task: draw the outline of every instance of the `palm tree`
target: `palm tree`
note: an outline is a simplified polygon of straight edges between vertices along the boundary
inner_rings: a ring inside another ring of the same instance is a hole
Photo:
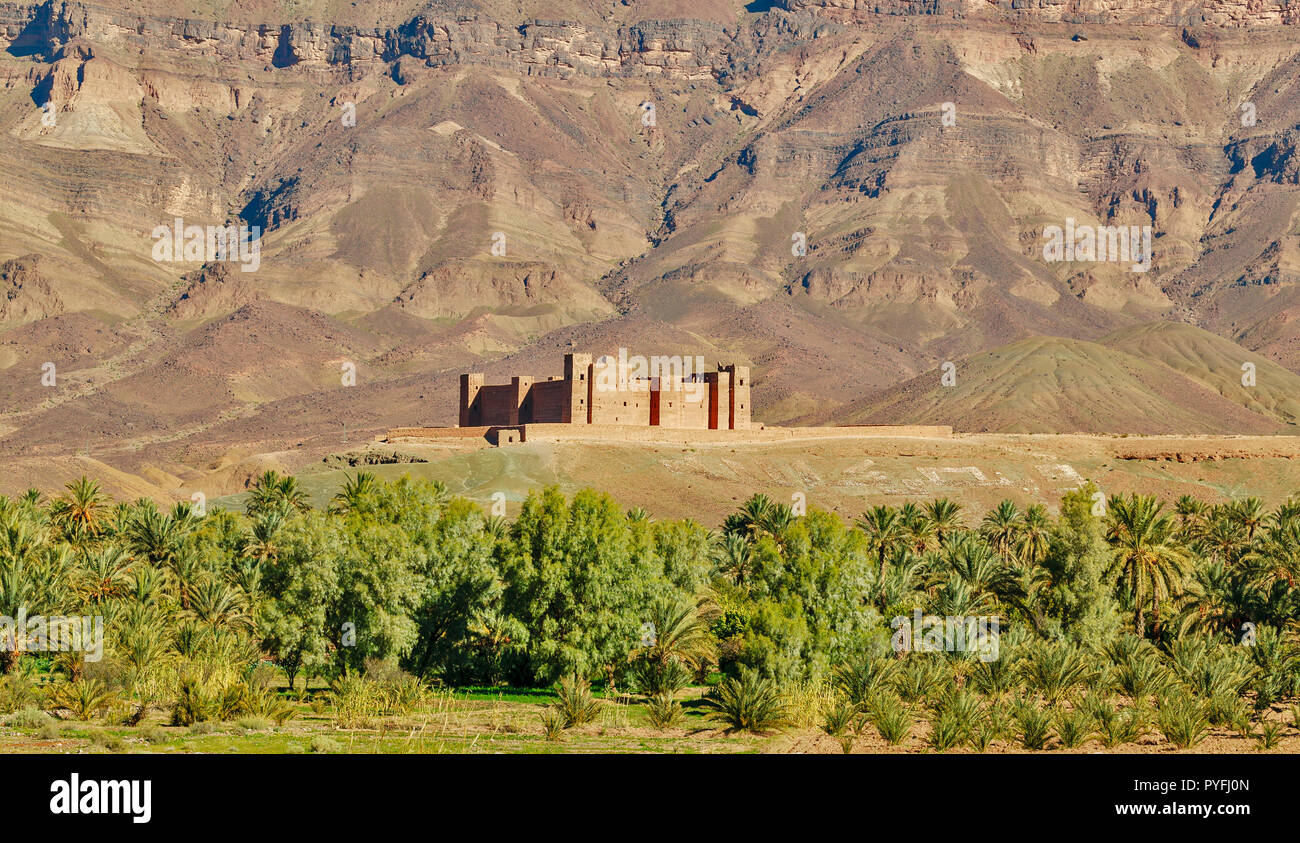
[[[1229,564],[1235,563],[1246,551],[1249,541],[1245,525],[1230,515],[1227,510],[1216,507],[1207,518],[1192,526],[1190,533],[1196,545],[1213,560]]]
[[[761,526],[763,531],[773,536],[784,548],[786,530],[794,523],[796,517],[791,506],[785,503],[773,505],[769,510]]]
[[[156,606],[134,602],[119,619],[121,632],[114,651],[121,656],[137,677],[143,676],[153,667],[164,660],[169,652],[170,641],[167,625],[162,614]],[[155,569],[146,568],[141,571],[151,571]]]
[[[1265,521],[1267,517],[1263,503],[1258,497],[1249,497],[1239,500],[1235,500],[1228,505],[1227,510],[1230,518],[1241,526],[1245,532],[1247,541],[1253,541],[1257,531]]]
[[[116,545],[105,545],[84,554],[76,572],[74,589],[80,599],[86,603],[97,604],[126,596],[132,584],[131,571],[135,561],[126,550]]]
[[[1023,517],[1015,504],[1009,500],[1004,500],[985,515],[979,531],[994,549],[1006,558],[1010,557],[1023,528]]]
[[[215,579],[207,579],[190,589],[190,605],[184,614],[215,629],[248,628],[252,626],[252,620],[248,613],[247,601],[242,590],[235,588]]]
[[[1300,520],[1300,499],[1292,497],[1278,506],[1276,510],[1270,514],[1269,520],[1272,527],[1285,527],[1291,523]]]
[[[41,609],[33,603],[37,591],[37,585],[31,576],[31,569],[7,561],[0,565],[0,615],[10,618],[15,618],[22,612],[36,613]],[[0,671],[7,674],[13,671],[21,659],[22,652],[26,645],[24,638],[14,629],[6,633],[6,640],[0,641]]]
[[[966,533],[951,539],[939,552],[939,559],[953,572],[977,592],[1007,593],[1015,586],[1015,579],[1004,558],[980,538]]]
[[[661,600],[651,605],[649,616],[654,632],[653,642],[640,651],[639,657],[664,668],[672,661],[678,661],[693,670],[712,656],[712,647],[707,625],[700,619],[696,607],[684,601],[671,601]]]
[[[69,540],[79,542],[96,537],[100,530],[100,523],[106,511],[109,498],[101,489],[98,483],[83,476],[78,480],[66,485],[66,493],[54,501],[50,509],[51,521],[62,530]]]
[[[1032,568],[1036,566],[1041,558],[1049,551],[1051,543],[1051,521],[1045,506],[1039,504],[1030,505],[1024,514],[1015,550],[1020,559]]]
[[[713,562],[719,571],[731,577],[736,584],[743,586],[752,572],[753,560],[752,547],[742,534],[736,533],[723,533],[719,541],[714,544]]]
[[[486,516],[484,519],[484,532],[493,539],[494,542],[498,542],[506,538],[509,534],[510,525],[504,517],[498,516]]]
[[[206,573],[202,565],[202,558],[190,547],[185,547],[178,550],[170,559],[166,574],[171,583],[182,610],[187,612],[191,607],[191,601],[194,590]]]
[[[1208,507],[1203,501],[1189,494],[1184,494],[1178,498],[1175,504],[1175,511],[1179,517],[1181,529],[1185,532],[1193,530],[1198,523],[1203,521]]]
[[[296,478],[292,476],[283,476],[271,469],[261,475],[253,485],[250,496],[245,506],[246,512],[250,517],[262,512],[285,505],[301,512],[307,511],[310,507],[305,493],[301,488]]]
[[[279,548],[277,537],[285,522],[287,514],[290,510],[287,506],[276,506],[261,512],[254,522],[249,534],[245,537],[241,555],[247,558],[252,558],[263,564],[278,558]]]
[[[353,477],[346,479],[342,490],[334,496],[331,509],[337,513],[359,513],[363,514],[370,511],[374,505],[374,500],[379,488],[378,480],[373,474],[366,472],[359,472]]]
[[[1261,599],[1256,585],[1238,569],[1230,569],[1221,562],[1213,561],[1206,566],[1196,568],[1187,589],[1189,593],[1178,628],[1181,634],[1192,630],[1215,634],[1240,628],[1243,622],[1262,615]]]
[[[1270,528],[1249,552],[1245,558],[1268,575],[1277,580],[1286,582],[1288,589],[1292,589],[1300,578],[1300,520],[1286,519],[1275,526]]]
[[[150,503],[139,508],[127,523],[126,536],[129,548],[151,564],[164,567],[171,565],[183,541],[195,525],[191,519],[180,520],[159,511]]]
[[[86,679],[82,678],[56,685],[49,692],[50,701],[55,708],[66,709],[79,720],[91,720],[101,711],[113,705],[116,700],[116,694],[98,679]]]
[[[926,516],[934,525],[938,543],[942,545],[947,535],[953,531],[962,527],[961,510],[961,505],[947,498],[939,498],[925,505]]]
[[[913,598],[917,590],[922,587],[925,561],[914,553],[909,545],[905,544],[896,548],[889,557],[885,575],[877,582],[878,590],[876,605],[881,612],[887,611],[890,607],[907,601]]]
[[[878,558],[879,581],[883,582],[887,557],[904,540],[906,533],[900,513],[897,509],[883,504],[871,508],[862,514],[856,524],[867,536],[869,545]]]
[[[1153,496],[1132,494],[1126,497],[1113,495],[1108,502],[1107,529],[1106,537],[1113,549],[1115,566],[1133,598],[1136,612],[1136,630],[1138,635],[1145,635],[1144,604],[1149,598],[1156,631],[1159,629],[1159,608],[1161,598],[1174,595],[1190,564],[1187,550],[1173,538],[1175,524],[1171,515],[1162,512],[1164,505]]]
[[[912,501],[908,501],[900,508],[899,513],[900,518],[908,535],[908,541],[913,551],[918,554],[923,554],[935,548],[937,543],[935,526],[929,519],[922,508]]]
[[[751,541],[756,541],[760,534],[768,531],[776,504],[766,494],[758,493],[746,500],[737,513],[727,518],[726,526],[727,532],[739,532]]]

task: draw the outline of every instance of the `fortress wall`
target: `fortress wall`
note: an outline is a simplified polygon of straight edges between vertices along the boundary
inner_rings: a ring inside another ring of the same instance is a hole
[[[789,428],[756,426],[747,430],[680,429],[657,427],[638,427],[616,424],[578,426],[560,423],[524,424],[511,429],[522,432],[520,439],[526,442],[611,441],[677,444],[774,442],[805,439],[952,438],[951,426],[894,425]],[[398,439],[451,439],[488,441],[496,437],[489,434],[500,426],[477,426],[464,428],[396,428],[388,431],[386,439],[390,441]]]
[[[390,429],[386,434],[385,439],[389,440],[402,439],[462,439],[466,440],[483,439],[491,428],[487,426],[469,426],[465,427],[407,427]]]
[[[633,425],[649,425],[651,397],[647,382],[629,381],[617,384],[615,388],[601,388],[602,381],[593,381],[593,387],[590,394],[592,424]]]
[[[709,425],[709,384],[683,382],[670,384],[664,383],[658,394],[660,427],[684,429],[707,429]]]
[[[629,427],[619,424],[596,424],[580,427],[557,424],[531,424],[525,426],[524,442],[590,441],[595,440],[676,444],[765,442],[807,439],[916,438],[952,438],[951,426],[895,425],[839,427],[769,428],[757,426],[744,430],[685,429],[660,427]]]
[[[518,402],[514,383],[504,385],[487,385],[480,388],[479,393],[480,408],[479,424],[489,426],[513,424],[517,423]]]
[[[531,410],[527,418],[520,417],[520,423],[564,423],[566,419],[567,402],[569,395],[570,385],[562,379],[533,383],[528,399]]]

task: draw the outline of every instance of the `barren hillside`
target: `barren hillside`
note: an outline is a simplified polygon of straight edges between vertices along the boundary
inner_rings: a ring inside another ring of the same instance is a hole
[[[972,430],[1267,433],[1294,430],[1299,369],[1300,10],[1280,2],[994,4],[989,2],[520,2],[120,2],[0,4],[0,271],[0,457],[16,467],[5,487],[76,472],[89,460],[164,489],[215,473],[235,483],[273,453],[319,454],[393,425],[453,422],[457,372],[556,374],[563,351],[695,353],[754,365],[756,415],[763,422],[917,420]],[[1082,225],[1151,227],[1151,271],[1116,262],[1044,261],[1044,231],[1071,219]],[[159,260],[156,229],[185,226],[252,226],[261,231],[256,261],[216,261],[205,252]],[[934,392],[943,362],[957,365],[957,391]],[[1244,362],[1257,364],[1257,387],[1239,385]]]

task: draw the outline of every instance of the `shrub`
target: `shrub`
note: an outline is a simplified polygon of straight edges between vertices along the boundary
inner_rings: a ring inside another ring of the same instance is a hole
[[[1014,719],[1006,709],[1001,707],[990,707],[985,711],[984,722],[991,732],[992,739],[1010,740],[1016,736],[1016,727]]]
[[[675,695],[688,686],[693,678],[692,672],[677,659],[669,659],[664,661],[642,658],[633,663],[633,676],[639,688],[648,696]]]
[[[298,712],[297,708],[289,701],[285,699],[271,689],[254,689],[249,696],[247,709],[249,714],[256,718],[273,720],[276,725],[283,725],[286,721],[295,717]]]
[[[1113,712],[1098,721],[1098,734],[1104,746],[1110,748],[1123,744],[1134,743],[1140,740],[1146,732],[1146,720],[1144,710],[1137,708],[1130,708],[1119,712]]]
[[[856,661],[844,664],[834,670],[833,685],[842,692],[851,705],[862,711],[874,694],[887,688],[898,667],[898,660],[885,657],[864,656]]]
[[[1176,695],[1162,699],[1158,716],[1159,727],[1165,738],[1180,749],[1194,748],[1208,733],[1209,722],[1202,702],[1190,696]]]
[[[835,703],[835,693],[827,683],[818,681],[794,682],[783,688],[783,698],[786,705],[786,712],[789,718],[789,726],[805,728],[821,726],[825,714]]]
[[[251,716],[241,718],[236,721],[236,725],[240,728],[246,731],[263,731],[271,728],[271,721],[263,718]]]
[[[1090,680],[1095,672],[1085,652],[1076,645],[1061,642],[1040,644],[1021,663],[1021,670],[1028,686],[1041,692],[1048,703],[1053,706],[1075,689]]]
[[[140,731],[139,737],[152,746],[169,740],[169,734],[160,726],[154,725],[145,728]]]
[[[94,729],[87,734],[93,745],[102,747],[114,752],[121,751],[125,745],[123,738],[117,735],[109,733],[101,729]]]
[[[58,724],[52,718],[50,721],[43,724],[36,733],[39,738],[43,740],[55,740],[61,737],[61,730]]]
[[[850,732],[857,713],[855,706],[847,700],[840,700],[825,713],[821,729],[829,736],[838,738]]]
[[[1237,728],[1244,722],[1247,733],[1250,729],[1251,706],[1244,700],[1235,694],[1226,692],[1220,692],[1211,697],[1205,708],[1207,718],[1210,724],[1218,726],[1225,726]]]
[[[342,752],[344,747],[336,740],[327,736],[314,736],[309,745],[309,752],[320,754],[328,754]]]
[[[539,714],[545,740],[557,742],[562,740],[565,726],[565,719],[556,709],[548,707]]]
[[[705,697],[705,702],[713,711],[713,719],[727,724],[727,731],[747,731],[757,734],[765,734],[790,726],[791,718],[784,696],[772,680],[761,677],[750,669],[742,668],[739,677],[727,677]]]
[[[1108,698],[1099,694],[1090,691],[1078,698],[1074,708],[1086,715],[1092,723],[1098,724],[1108,717],[1113,716],[1116,710],[1112,701]]]
[[[564,728],[572,728],[596,721],[599,711],[599,704],[591,694],[590,683],[586,680],[576,676],[561,680],[558,689],[558,699],[554,706],[564,719]]]
[[[1262,724],[1260,732],[1255,737],[1261,749],[1265,751],[1269,751],[1275,748],[1281,740],[1282,727],[1278,723],[1269,721]]]
[[[53,722],[52,718],[45,712],[34,708],[26,708],[4,718],[4,726],[20,728],[39,728]]]
[[[904,666],[895,676],[895,687],[902,699],[909,702],[922,701],[939,690],[950,676],[942,658],[914,655],[906,661]]]
[[[424,687],[416,677],[406,674],[402,674],[390,682],[378,683],[378,691],[384,713],[389,714],[405,715],[417,709],[425,698]]]
[[[937,713],[950,714],[963,731],[963,741],[967,732],[975,727],[980,715],[980,699],[974,694],[967,691],[954,689],[937,700],[935,708]]]
[[[1131,654],[1118,666],[1113,675],[1116,687],[1136,702],[1141,702],[1152,696],[1162,693],[1173,680],[1171,675],[1154,652],[1142,651],[1138,654]]]
[[[57,685],[50,692],[51,708],[68,710],[77,720],[91,720],[114,703],[116,697],[100,680],[80,678],[70,682],[64,682]]]
[[[975,664],[970,677],[972,688],[994,700],[999,700],[1006,694],[1012,691],[1017,685],[1017,671],[1014,660],[1005,655],[1001,658],[988,661],[980,661]]]
[[[1102,648],[1103,653],[1117,666],[1123,665],[1133,657],[1153,655],[1157,652],[1148,640],[1132,633],[1127,632],[1112,639],[1104,644]]]
[[[968,734],[968,743],[972,748],[981,753],[987,751],[994,740],[998,737],[996,728],[988,720],[984,720],[975,726]]]
[[[970,731],[952,712],[944,712],[933,719],[931,723],[931,729],[928,739],[930,746],[940,752],[945,752],[963,743],[968,737]]]
[[[1030,750],[1043,750],[1052,737],[1052,717],[1050,713],[1032,704],[1024,704],[1016,707],[1014,714],[1017,727],[1017,736],[1022,746]]]
[[[219,707],[219,701],[214,694],[209,693],[197,679],[190,677],[182,678],[179,686],[177,696],[172,708],[172,725],[183,726],[191,726],[199,722],[209,720],[215,716]]]
[[[21,710],[34,704],[37,699],[36,688],[30,679],[22,673],[13,673],[0,677],[0,712],[9,713]]]
[[[1092,733],[1093,717],[1080,708],[1069,712],[1062,711],[1057,714],[1055,725],[1057,735],[1063,747],[1069,749],[1077,748],[1090,739]]]
[[[366,727],[375,719],[381,717],[387,709],[387,703],[380,685],[361,676],[349,675],[341,677],[334,682],[331,688],[332,700],[337,713],[339,725],[345,728],[356,727]]]
[[[648,716],[651,724],[655,729],[664,730],[678,727],[684,720],[685,715],[683,708],[671,695],[661,694],[651,698],[648,704]]]
[[[913,721],[911,713],[893,694],[879,696],[871,702],[870,715],[871,722],[889,744],[897,746],[906,742],[913,728]]]
[[[1222,694],[1240,695],[1253,678],[1256,670],[1241,649],[1213,643],[1209,638],[1182,638],[1173,645],[1171,659],[1174,673],[1198,695],[1207,698]]]

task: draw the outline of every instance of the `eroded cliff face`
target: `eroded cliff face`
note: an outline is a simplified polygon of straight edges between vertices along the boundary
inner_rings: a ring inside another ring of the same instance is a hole
[[[280,20],[236,3],[225,21],[168,18],[164,4],[105,3],[0,4],[0,165],[9,180],[0,208],[0,262],[11,261],[0,367],[25,372],[76,347],[58,395],[24,383],[0,397],[0,450],[67,446],[89,431],[117,447],[144,436],[187,465],[251,436],[278,443],[322,427],[415,424],[454,420],[454,375],[465,368],[546,374],[563,350],[633,349],[750,359],[764,381],[757,415],[775,422],[857,401],[940,363],[1039,335],[1088,340],[1151,319],[1188,321],[1295,369],[1300,362],[1300,56],[1294,8],[1278,3],[821,3],[787,0],[757,14],[662,0],[650,20],[617,3],[603,16],[587,3],[562,20],[512,19],[490,5],[392,2],[372,20]],[[1067,224],[1150,228],[1154,252],[1148,273],[1114,262],[1044,262],[1044,233]],[[231,225],[259,233],[257,268],[154,255],[157,228]],[[335,395],[340,362],[358,363],[363,388]]]
[[[415,16],[398,27],[369,29],[309,22],[240,23],[199,21],[139,15],[82,4],[51,2],[37,5],[0,4],[0,37],[10,49],[50,54],[79,39],[127,50],[173,51],[190,57],[271,64],[276,67],[359,65],[394,62],[403,57],[419,59],[431,66],[469,63],[506,67],[521,73],[556,76],[571,73],[614,75],[633,72],[658,73],[677,78],[696,78],[716,72],[732,63],[736,33],[717,23],[692,20],[648,21],[629,26],[593,27],[574,21],[500,21],[471,17]]]
[[[1030,24],[1086,24],[1234,28],[1257,26],[1294,25],[1300,20],[1300,4],[1290,0],[1116,0],[945,0],[779,0],[778,5],[785,9],[810,11],[833,19],[860,20],[879,15],[933,16]]]

